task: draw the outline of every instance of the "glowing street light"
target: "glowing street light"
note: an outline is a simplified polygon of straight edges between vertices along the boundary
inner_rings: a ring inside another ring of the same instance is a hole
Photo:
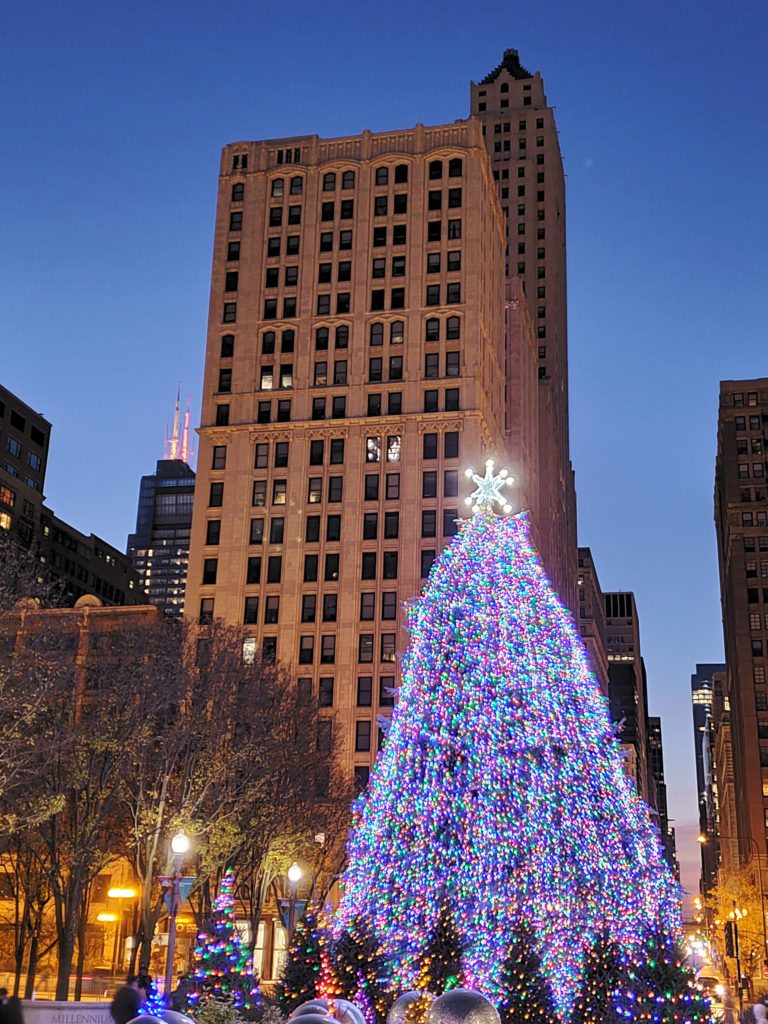
[[[182,828],[172,837],[170,845],[173,856],[174,868],[171,885],[169,912],[169,920],[168,943],[164,993],[167,1000],[173,987],[172,986],[176,933],[176,920],[180,899],[180,885],[182,877],[182,868],[184,856],[190,849],[190,840]]]
[[[303,871],[295,860],[292,865],[288,868],[287,875],[289,883],[290,898],[289,903],[288,926],[289,941],[293,933],[295,925],[297,894],[297,887],[299,882],[303,876]]]

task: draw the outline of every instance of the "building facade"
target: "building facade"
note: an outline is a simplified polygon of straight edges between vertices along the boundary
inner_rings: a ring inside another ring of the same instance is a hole
[[[279,660],[295,671],[300,689],[314,692],[344,733],[345,761],[364,785],[380,739],[379,723],[394,703],[399,655],[407,644],[403,602],[418,595],[435,556],[454,533],[463,504],[462,470],[491,456],[508,460],[503,219],[479,121],[460,121],[450,125],[325,140],[315,136],[227,146],[222,155],[195,505],[185,611],[203,624],[217,617],[250,629],[246,650]]]
[[[178,395],[171,434],[166,439],[165,458],[157,462],[155,474],[144,476],[141,480],[135,532],[128,537],[127,553],[142,582],[142,586],[150,603],[163,609],[169,615],[180,616],[183,610],[189,551],[195,481],[195,474],[189,465],[189,411],[182,428]]]
[[[676,878],[680,879],[680,871],[677,858],[675,829],[670,825],[664,767],[662,726],[660,716],[648,716],[648,751],[649,773],[653,786],[653,798],[650,803],[656,811],[660,837],[668,864]]]
[[[766,444],[768,440],[768,378],[743,381],[724,381],[720,383],[717,450],[714,499],[726,665],[725,699],[729,709],[729,736],[732,752],[734,829],[726,833],[736,835],[740,864],[755,866],[755,858],[765,867],[768,820],[768,690],[765,683],[768,666],[768,502],[766,486]],[[727,761],[727,752],[721,751],[721,760]]]
[[[722,709],[722,688],[725,665],[721,663],[699,663],[691,677],[691,688],[694,743],[700,834],[707,839],[701,845],[702,872],[700,887],[702,893],[708,892],[717,882],[719,813],[718,808],[718,788],[716,777],[715,739],[718,719],[713,714],[716,687],[720,687]]]
[[[641,655],[639,622],[633,593],[629,592],[605,593],[607,655],[609,664],[609,696],[612,719],[619,725],[618,736],[624,755],[627,774],[632,778],[642,799],[653,806],[654,793],[649,778],[648,753],[648,709],[645,666]]]
[[[26,548],[34,553],[40,565],[41,578],[60,583],[62,588],[61,601],[71,605],[84,594],[96,594],[103,603],[110,605],[142,604],[146,601],[139,577],[126,555],[94,534],[85,534],[60,519],[45,503],[44,489],[51,429],[51,424],[5,388],[0,388],[0,529],[8,530]]]
[[[609,664],[607,648],[607,634],[605,597],[601,589],[591,549],[587,547],[578,547],[578,623],[582,638],[589,655],[592,670],[605,696],[609,698]]]
[[[42,415],[34,411],[11,392],[0,386],[0,529],[10,530],[25,547],[30,548],[39,529],[44,496],[44,489],[51,425]]]
[[[505,50],[501,64],[479,82],[470,85],[470,111],[481,123],[505,220],[505,274],[520,279],[535,333],[538,431],[541,441],[535,462],[515,467],[519,475],[531,474],[531,516],[543,562],[562,600],[577,615],[577,559],[575,486],[569,447],[565,189],[563,167],[553,109],[548,105],[540,72],[531,73],[521,65],[516,49]],[[513,348],[510,361],[526,360],[525,350]]]

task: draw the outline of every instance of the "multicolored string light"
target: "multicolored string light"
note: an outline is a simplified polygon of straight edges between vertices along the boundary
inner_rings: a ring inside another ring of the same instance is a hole
[[[646,930],[661,926],[673,934],[679,926],[679,897],[647,811],[624,774],[605,699],[590,671],[586,653],[573,621],[554,593],[532,544],[525,516],[497,517],[480,501],[478,514],[463,523],[451,545],[434,564],[425,591],[410,611],[411,643],[405,659],[400,698],[366,798],[359,805],[349,845],[349,864],[342,881],[343,892],[334,926],[337,933],[356,916],[369,920],[400,991],[414,986],[424,946],[444,902],[448,901],[464,946],[465,983],[496,998],[501,968],[517,924],[522,923],[535,934],[543,971],[551,984],[558,1011],[566,1017],[579,989],[585,950],[603,933],[622,947],[631,947]]]
[[[248,949],[244,947],[235,925],[234,874],[229,869],[222,879],[218,896],[214,901],[212,931],[201,930],[198,935],[198,942],[194,951],[192,974],[195,987],[188,1000],[193,1008],[201,1002],[210,999],[231,999],[236,1009],[249,1010],[260,1007],[261,999],[258,978],[254,972]]]

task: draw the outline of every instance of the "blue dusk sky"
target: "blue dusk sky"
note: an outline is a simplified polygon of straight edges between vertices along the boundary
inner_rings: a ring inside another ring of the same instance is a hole
[[[567,178],[572,456],[577,481],[580,543],[592,546],[603,588],[635,591],[653,714],[662,714],[668,783],[687,885],[697,887],[696,804],[689,680],[695,663],[720,660],[722,644],[712,500],[718,381],[768,375],[765,341],[768,137],[765,126],[767,15],[761,2],[694,0],[511,2],[277,3],[198,0],[9,0],[0,24],[0,340],[2,383],[53,422],[47,489],[48,504],[64,519],[123,548],[134,523],[140,476],[155,467],[179,379],[197,422],[202,377],[219,151],[230,141],[317,132],[323,137],[452,121],[468,113],[469,87],[499,63],[504,47],[516,47],[526,68],[541,71],[556,115]]]

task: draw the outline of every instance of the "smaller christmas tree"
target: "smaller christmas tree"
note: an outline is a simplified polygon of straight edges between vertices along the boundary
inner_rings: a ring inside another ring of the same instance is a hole
[[[603,933],[586,953],[581,987],[572,1013],[571,1024],[617,1024],[620,1019],[617,1008],[617,1001],[619,993],[626,981],[626,974],[624,960],[620,950]]]
[[[414,989],[421,993],[420,998],[412,1003],[406,1012],[405,1024],[423,1024],[430,1005],[434,998],[452,989],[460,986],[462,974],[462,961],[463,949],[448,902],[444,900],[441,905],[437,920],[429,932],[427,944],[421,956],[420,965]]]
[[[626,1021],[648,1021],[652,1024],[700,1024],[711,1021],[710,1002],[696,986],[694,973],[685,963],[684,956],[676,939],[665,932],[648,933],[629,958],[626,981],[622,986],[617,1002],[618,1014]]]
[[[369,1024],[381,1024],[386,1018],[388,1004],[386,963],[380,953],[378,944],[368,924],[360,918],[354,918],[338,938],[333,950],[335,970],[342,997],[359,1006]]]
[[[548,981],[543,973],[534,933],[527,924],[520,924],[517,928],[502,966],[498,992],[498,1009],[502,1024],[551,1024],[556,1016],[552,991]]]
[[[277,1002],[282,1011],[287,1015],[300,1005],[319,996],[319,984],[321,979],[322,953],[324,942],[323,930],[317,913],[314,908],[308,907],[302,919],[297,922],[291,943],[288,950],[277,991]]]
[[[194,1009],[211,1000],[229,1002],[244,1015],[252,1016],[262,1007],[258,976],[254,972],[247,948],[243,947],[241,939],[235,928],[234,873],[229,869],[223,877],[218,895],[213,906],[213,917],[210,931],[202,930],[198,935],[198,943],[194,952],[192,967],[193,990],[189,996],[189,1004]]]

